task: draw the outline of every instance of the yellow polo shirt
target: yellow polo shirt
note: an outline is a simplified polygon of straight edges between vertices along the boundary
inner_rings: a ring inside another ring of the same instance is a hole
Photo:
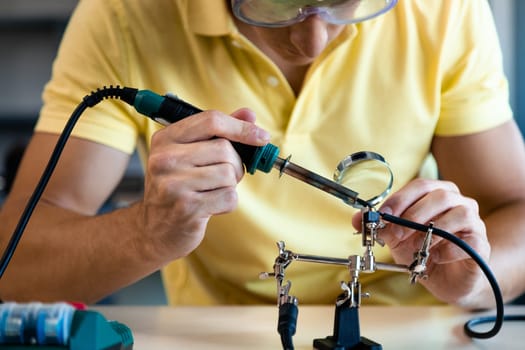
[[[393,169],[395,190],[417,176],[428,153],[433,135],[461,135],[489,129],[512,118],[507,99],[507,83],[503,73],[498,41],[487,2],[451,0],[401,0],[392,11],[373,20],[349,26],[314,62],[308,72],[301,93],[296,97],[277,67],[237,31],[227,9],[227,0],[81,0],[67,29],[54,66],[52,77],[43,94],[44,104],[36,130],[58,133],[80,100],[94,89],[111,84],[152,90],[162,94],[170,91],[200,108],[231,112],[241,107],[250,107],[256,112],[258,124],[272,133],[272,143],[280,147],[282,157],[293,155],[292,161],[330,179],[338,162],[348,154],[365,150],[382,154]],[[276,303],[275,280],[258,280],[259,272],[270,271],[278,252],[275,242],[283,240],[293,252],[342,258],[363,252],[360,236],[355,235],[350,221],[355,210],[334,197],[287,176],[281,177],[274,171],[245,177],[238,186],[239,204],[235,212],[211,218],[204,241],[190,256],[167,266],[163,271],[169,302],[175,304]],[[151,135],[160,127],[120,101],[105,100],[85,113],[74,129],[75,135],[130,153],[139,145],[147,152]],[[293,283],[291,292],[303,303],[332,303],[340,292],[339,281],[350,279],[344,267],[295,262],[285,272]],[[363,290],[371,293],[370,303],[396,304],[434,302],[433,298],[419,286],[409,286],[408,275],[381,271],[361,276]],[[388,249],[377,246],[375,252],[378,262],[391,262]]]

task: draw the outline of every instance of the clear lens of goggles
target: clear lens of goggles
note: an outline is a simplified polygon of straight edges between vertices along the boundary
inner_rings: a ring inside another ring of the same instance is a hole
[[[291,25],[301,21],[307,17],[315,14],[320,16],[324,20],[330,23],[339,24],[348,24],[363,21],[377,16],[389,10],[396,4],[398,0],[232,0],[232,6],[234,14],[241,20],[253,25],[268,27],[279,27]]]

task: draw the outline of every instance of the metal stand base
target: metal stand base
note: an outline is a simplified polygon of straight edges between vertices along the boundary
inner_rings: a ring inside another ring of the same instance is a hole
[[[340,344],[335,340],[333,336],[329,336],[323,339],[314,339],[313,345],[314,349],[321,350],[369,350],[367,349],[374,350],[382,350],[382,345],[375,342],[365,337],[361,337],[359,342],[352,346],[344,346]]]
[[[323,339],[314,339],[313,344],[314,349],[323,350],[363,350],[367,349],[376,350],[382,350],[382,346],[369,339],[360,336],[360,330],[358,308],[356,307],[351,307],[348,300],[340,305],[336,305],[334,321],[334,334]]]

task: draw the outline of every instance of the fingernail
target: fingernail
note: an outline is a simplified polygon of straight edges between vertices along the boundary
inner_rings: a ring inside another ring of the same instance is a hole
[[[391,208],[387,206],[386,206],[379,208],[379,211],[385,214],[389,214],[389,216],[393,212]]]
[[[269,142],[270,138],[270,135],[266,130],[258,128],[256,137],[257,135],[258,140],[265,142]]]

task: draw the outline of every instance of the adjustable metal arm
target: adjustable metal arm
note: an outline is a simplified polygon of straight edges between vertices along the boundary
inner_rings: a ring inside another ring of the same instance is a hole
[[[277,302],[279,309],[279,319],[278,328],[284,348],[291,349],[292,345],[291,337],[295,331],[295,323],[297,319],[297,297],[290,295],[291,281],[284,283],[285,277],[285,269],[294,261],[346,266],[349,272],[349,282],[339,282],[343,291],[336,299],[336,312],[334,322],[334,334],[323,339],[314,339],[314,346],[318,349],[381,349],[381,345],[360,336],[358,312],[362,297],[369,297],[369,293],[362,293],[359,278],[360,273],[372,273],[378,270],[409,273],[411,283],[415,283],[420,278],[426,278],[426,264],[428,259],[432,233],[432,225],[431,225],[419,250],[414,253],[414,261],[410,266],[399,264],[377,262],[373,253],[373,248],[376,242],[380,245],[384,244],[378,236],[379,230],[384,227],[379,213],[369,207],[362,210],[362,244],[364,248],[363,255],[352,255],[345,259],[315,255],[299,254],[286,249],[283,241],[277,242],[279,253],[275,260],[273,267],[273,272],[264,272],[260,274],[260,278],[275,277],[277,285]]]

